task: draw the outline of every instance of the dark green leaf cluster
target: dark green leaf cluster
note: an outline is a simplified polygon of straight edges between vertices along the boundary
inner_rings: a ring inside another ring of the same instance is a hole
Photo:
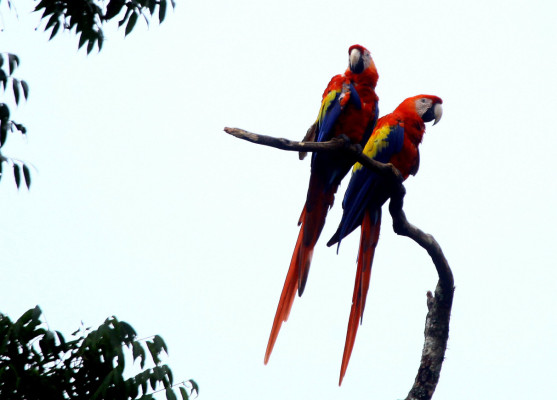
[[[14,323],[6,316],[0,313],[0,399],[29,400],[47,399],[52,400],[85,399],[97,400],[152,399],[155,392],[164,390],[168,399],[178,399],[175,390],[180,393],[183,400],[187,400],[191,394],[200,392],[197,385],[193,380],[173,384],[172,370],[166,365],[160,363],[160,354],[168,350],[162,338],[157,335],[147,340],[138,340],[134,329],[127,323],[112,317],[108,318],[95,330],[83,327],[72,333],[72,340],[67,340],[60,332],[48,330],[40,320],[41,311],[38,306],[27,311]],[[135,376],[124,378],[126,359],[129,355],[130,349],[133,361],[139,360],[141,372]],[[149,357],[155,367],[144,368]]]
[[[29,95],[29,87],[26,81],[16,78],[13,74],[15,70],[19,65],[19,59],[17,55],[8,53],[4,54],[0,54],[0,88],[4,97],[10,88],[11,90],[15,104],[18,105],[22,96],[27,99]],[[27,131],[25,126],[10,119],[10,110],[8,104],[0,101],[0,149],[5,145],[9,131],[10,132],[18,131],[25,136]],[[23,178],[28,189],[31,183],[30,169],[23,161],[17,160],[3,156],[0,151],[0,180],[3,175],[3,163],[11,165],[17,187],[19,188],[21,183],[21,178]]]
[[[103,44],[104,37],[102,28],[104,24],[116,18],[120,27],[125,25],[125,35],[129,34],[134,28],[139,17],[143,17],[148,25],[152,18],[158,18],[159,22],[164,22],[169,1],[174,8],[175,0],[40,0],[33,11],[42,11],[42,19],[47,21],[45,31],[51,29],[50,40],[62,29],[73,31],[79,36],[79,49],[87,43],[87,53],[91,52],[96,44],[100,52]]]

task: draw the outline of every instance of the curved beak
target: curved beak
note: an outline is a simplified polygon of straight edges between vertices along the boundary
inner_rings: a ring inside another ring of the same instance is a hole
[[[442,116],[443,111],[442,106],[440,103],[438,103],[434,105],[433,110],[434,117],[434,121],[433,125],[437,124],[440,120]]]
[[[352,49],[349,55],[349,64],[350,70],[354,72],[355,73],[360,73],[363,71],[364,67],[363,59],[362,54],[360,50],[356,48]]]

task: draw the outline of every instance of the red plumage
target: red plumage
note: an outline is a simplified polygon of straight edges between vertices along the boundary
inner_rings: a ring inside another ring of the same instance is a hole
[[[364,144],[369,137],[377,120],[377,104],[378,98],[374,90],[379,77],[369,51],[362,46],[356,45],[349,48],[349,67],[344,74],[332,78],[323,94],[321,108],[314,128],[310,128],[305,140],[327,141],[344,134],[354,143]],[[334,196],[341,181],[351,168],[352,161],[342,156],[315,152],[312,157],[310,180],[305,204],[299,220],[300,230],[271,330],[264,360],[267,364],[277,338],[281,325],[288,317],[297,291],[302,296],[308,276],[314,248],[324,226],[327,214],[334,201]]]
[[[358,327],[358,321],[362,321],[367,294],[369,288],[372,264],[375,250],[379,237],[382,205],[389,197],[388,187],[381,176],[357,164],[348,186],[343,203],[343,216],[336,233],[327,245],[338,243],[357,227],[361,225],[361,236],[354,290],[339,380],[339,386],[344,377],[353,348]],[[435,96],[419,95],[407,99],[400,104],[394,112],[379,119],[373,132],[362,153],[382,163],[392,163],[401,173],[404,179],[417,172],[419,165],[419,156],[418,147],[425,132],[425,122],[433,121],[438,122],[442,115],[441,99]]]
[[[360,241],[360,248],[358,256],[357,270],[351,308],[348,325],[341,367],[339,382],[339,386],[341,385],[351,356],[359,324],[362,322],[365,303],[370,282],[371,268],[376,246],[378,242],[381,222],[381,210],[379,209],[378,214],[375,221],[372,221],[372,217],[369,212],[365,213],[362,223],[362,231]]]

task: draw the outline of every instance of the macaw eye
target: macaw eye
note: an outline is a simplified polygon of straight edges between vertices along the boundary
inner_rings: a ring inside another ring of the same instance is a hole
[[[425,104],[426,103],[426,99],[424,98],[423,98],[419,100],[421,101],[421,102]]]

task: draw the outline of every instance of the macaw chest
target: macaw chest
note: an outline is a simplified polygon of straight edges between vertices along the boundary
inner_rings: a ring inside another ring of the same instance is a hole
[[[334,136],[344,135],[348,136],[352,143],[363,145],[369,135],[369,128],[370,122],[374,117],[375,112],[373,104],[367,103],[363,103],[361,108],[359,109],[350,105],[345,108],[339,117],[335,126]]]
[[[418,169],[419,165],[419,152],[417,147],[409,140],[406,137],[404,140],[403,146],[400,152],[392,156],[390,161],[401,173],[405,180],[410,174],[415,175]]]

